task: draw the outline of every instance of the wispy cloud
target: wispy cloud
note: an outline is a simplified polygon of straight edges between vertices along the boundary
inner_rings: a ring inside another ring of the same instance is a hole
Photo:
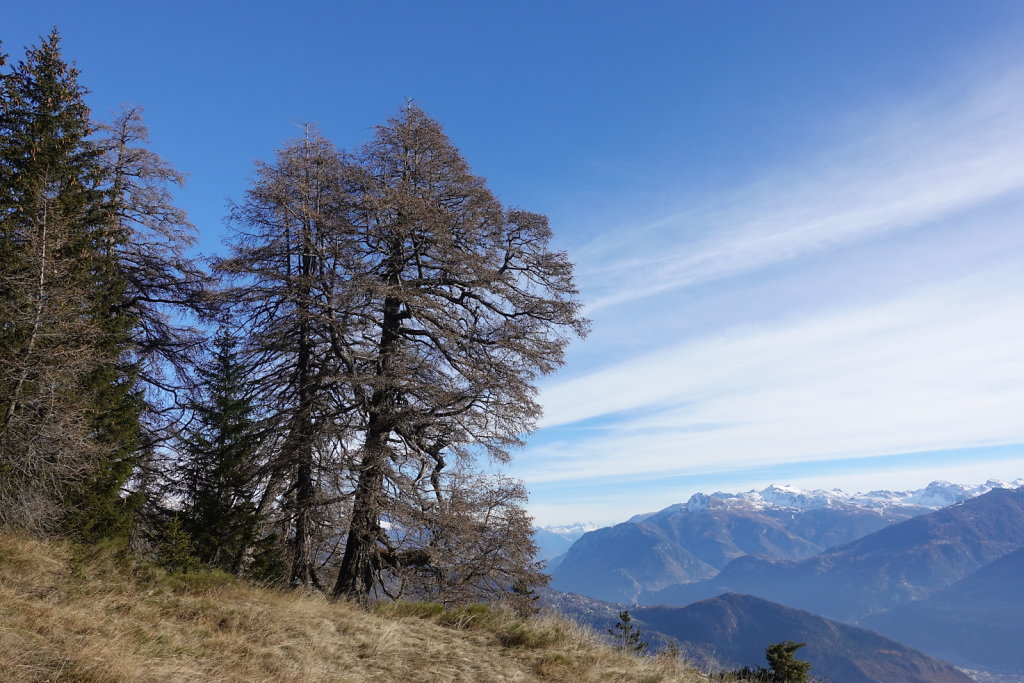
[[[544,393],[548,428],[601,417],[606,421],[573,432],[571,445],[555,443],[533,449],[529,477],[533,481],[706,471],[757,464],[839,458],[1024,441],[1020,407],[1024,402],[1024,314],[1024,271],[929,288],[896,301],[748,334],[695,341],[630,360],[554,386]]]
[[[1024,72],[1014,71],[970,92],[956,92],[861,119],[862,132],[846,131],[857,139],[801,160],[795,168],[778,171],[746,187],[729,191],[643,226],[617,226],[578,251],[583,261],[581,274],[591,313],[690,285],[722,279],[825,250],[935,221],[1024,187],[1024,116]]]
[[[1024,72],[1014,71],[972,92],[938,97],[871,118],[843,142],[789,168],[643,226],[616,226],[581,249],[581,280],[596,327],[582,366],[544,386],[544,429],[517,465],[517,473],[534,485],[708,476],[783,463],[811,463],[1024,442],[1024,215],[1024,116]],[[563,502],[540,499],[538,510],[563,510]]]

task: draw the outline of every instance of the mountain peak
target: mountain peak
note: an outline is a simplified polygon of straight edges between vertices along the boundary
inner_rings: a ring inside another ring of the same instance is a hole
[[[707,509],[710,499],[708,495],[703,493],[695,493],[690,498],[686,505],[687,512],[695,512]]]
[[[772,484],[763,489],[736,493],[716,492],[708,494],[703,492],[693,493],[685,504],[677,503],[656,512],[638,514],[627,521],[637,523],[654,516],[674,513],[683,510],[689,513],[699,513],[712,508],[735,508],[808,510],[834,507],[866,509],[881,513],[895,509],[924,511],[938,509],[976,497],[995,489],[1010,489],[1024,486],[1024,477],[1008,482],[991,479],[980,485],[963,485],[940,480],[933,481],[923,488],[914,490],[875,490],[867,492],[848,493],[839,488],[828,490],[799,488],[790,484]]]

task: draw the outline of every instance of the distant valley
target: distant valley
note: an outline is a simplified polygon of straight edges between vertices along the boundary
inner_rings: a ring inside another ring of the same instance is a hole
[[[624,523],[583,533],[554,564],[552,589],[626,606],[654,632],[688,641],[693,651],[723,653],[735,644],[732,637],[686,631],[679,608],[699,604],[730,612],[787,608],[810,617],[832,619],[867,628],[962,667],[996,673],[1024,673],[1024,657],[1016,645],[1024,635],[1024,608],[1018,587],[1024,572],[1024,495],[1023,480],[967,486],[936,482],[918,491],[875,491],[862,495],[778,487],[738,494],[696,494],[688,501],[651,514],[638,515]],[[575,601],[575,616],[586,617],[580,598]],[[885,680],[844,676],[835,680]],[[744,594],[723,601],[723,594]],[[925,676],[922,680],[958,680]],[[779,634],[774,640],[799,637]]]

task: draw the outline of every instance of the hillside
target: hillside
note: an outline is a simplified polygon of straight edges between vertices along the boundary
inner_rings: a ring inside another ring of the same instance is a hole
[[[1019,589],[1024,575],[1024,547],[987,565],[946,589],[926,599],[907,603],[863,620],[863,625],[931,653],[943,653],[944,657],[964,666],[1024,674],[1024,653],[1019,646],[1024,640],[1024,597]]]
[[[477,606],[445,613],[423,606],[390,607],[370,614],[349,604],[327,602],[321,596],[259,588],[239,583],[224,575],[203,574],[180,577],[122,559],[110,551],[96,550],[84,555],[65,545],[45,544],[0,534],[0,675],[6,681],[369,681],[533,681],[544,680],[701,681],[704,677],[679,662],[629,656],[602,645],[598,636],[561,617],[542,616],[525,619]]]
[[[971,679],[952,666],[870,631],[832,621],[804,611],[793,609],[748,595],[727,594],[683,608],[653,607],[635,609],[633,615],[648,628],[685,642],[685,650],[692,656],[727,666],[755,666],[761,663],[766,645],[782,639],[807,643],[798,656],[811,663],[813,674],[846,683],[968,683]]]
[[[690,659],[709,671],[764,665],[764,651],[769,644],[787,639],[807,643],[798,656],[812,663],[812,674],[820,679],[849,683],[965,683],[971,679],[939,658],[939,653],[925,654],[876,633],[747,595],[726,594],[683,607],[629,607],[629,612],[645,641],[659,647],[675,641]],[[618,622],[618,612],[626,607],[578,595],[547,591],[545,601],[567,614],[602,631]]]

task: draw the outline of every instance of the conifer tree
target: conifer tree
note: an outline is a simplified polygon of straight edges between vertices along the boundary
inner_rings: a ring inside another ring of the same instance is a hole
[[[214,340],[210,360],[198,368],[199,382],[197,399],[189,406],[195,422],[184,436],[181,470],[185,507],[182,515],[183,527],[191,537],[197,557],[206,564],[238,573],[246,551],[256,538],[258,520],[255,507],[257,457],[259,444],[252,403],[247,394],[246,373],[238,356],[236,339],[227,328],[220,328]]]
[[[618,642],[618,648],[626,652],[641,654],[646,651],[649,644],[641,639],[641,633],[627,610],[622,610],[619,614],[619,621],[615,626],[615,630],[608,629],[608,633],[614,637]]]
[[[0,318],[0,416],[0,520],[31,526],[45,519],[61,519],[66,529],[86,539],[125,535],[140,497],[127,495],[126,484],[158,440],[159,415],[175,409],[174,401],[157,397],[175,390],[161,375],[166,366],[184,371],[188,351],[196,346],[199,335],[172,323],[166,307],[201,310],[205,277],[182,253],[192,239],[185,215],[171,204],[166,185],[180,182],[182,176],[138,144],[146,138],[137,109],[127,111],[97,137],[75,69],[63,60],[56,30],[12,69],[0,74]]]
[[[44,518],[60,517],[85,535],[111,532],[123,520],[120,487],[127,475],[125,461],[137,450],[139,406],[135,395],[133,370],[122,363],[131,321],[121,309],[124,288],[113,251],[122,236],[111,229],[104,192],[98,187],[103,173],[100,151],[90,141],[89,113],[76,70],[62,59],[56,30],[37,48],[28,48],[25,59],[3,74],[0,95],[0,242],[4,260],[0,280],[5,319],[0,347],[0,397],[3,422],[0,433],[4,478],[0,483],[8,513],[22,505],[20,525],[38,526]]]
[[[766,650],[766,659],[771,669],[773,680],[779,683],[805,683],[809,680],[810,662],[795,658],[795,652],[807,644],[788,640],[770,645]]]
[[[356,480],[344,554],[333,595],[366,602],[376,587],[388,583],[390,570],[411,563],[430,562],[437,545],[429,532],[421,535],[421,548],[395,553],[384,523],[390,511],[427,490],[423,503],[444,511],[449,498],[444,475],[452,461],[467,465],[480,455],[504,462],[541,415],[533,383],[560,365],[570,336],[586,334],[588,322],[580,316],[571,264],[565,254],[550,250],[551,233],[545,216],[502,207],[443,132],[440,125],[412,104],[378,130],[372,142],[346,159],[341,227],[332,240],[344,272],[334,299],[350,324],[337,328],[339,340],[333,343],[346,374],[344,380],[360,414],[350,440],[357,445]]]
[[[339,337],[335,329],[347,323],[342,315],[332,313],[338,308],[336,280],[342,275],[332,241],[337,231],[340,158],[333,145],[310,128],[304,137],[279,150],[274,164],[259,164],[256,182],[243,201],[230,212],[235,231],[231,257],[214,262],[217,272],[235,279],[237,285],[222,291],[221,301],[245,335],[244,363],[260,370],[252,376],[253,391],[258,396],[268,473],[263,499],[283,498],[289,526],[290,584],[322,588],[315,561],[315,543],[321,494],[321,457],[327,450],[343,450],[342,417],[351,410],[337,381],[339,364],[331,346]]]
[[[247,363],[262,368],[257,380],[267,422],[278,436],[271,449],[282,484],[268,483],[267,491],[280,490],[290,506],[293,584],[320,585],[313,566],[314,512],[321,513],[330,499],[348,508],[340,534],[345,544],[333,594],[365,602],[372,594],[406,590],[456,601],[522,589],[543,581],[529,556],[529,521],[519,506],[522,489],[474,474],[472,464],[479,455],[503,461],[540,416],[533,381],[558,367],[570,335],[586,333],[587,321],[580,317],[570,261],[548,247],[551,236],[545,216],[503,208],[433,120],[411,104],[359,151],[346,155],[318,136],[309,135],[282,150],[274,164],[260,165],[256,184],[232,214],[236,229],[232,255],[215,266],[238,283],[223,294],[244,334]],[[483,487],[465,496],[464,485]]]

